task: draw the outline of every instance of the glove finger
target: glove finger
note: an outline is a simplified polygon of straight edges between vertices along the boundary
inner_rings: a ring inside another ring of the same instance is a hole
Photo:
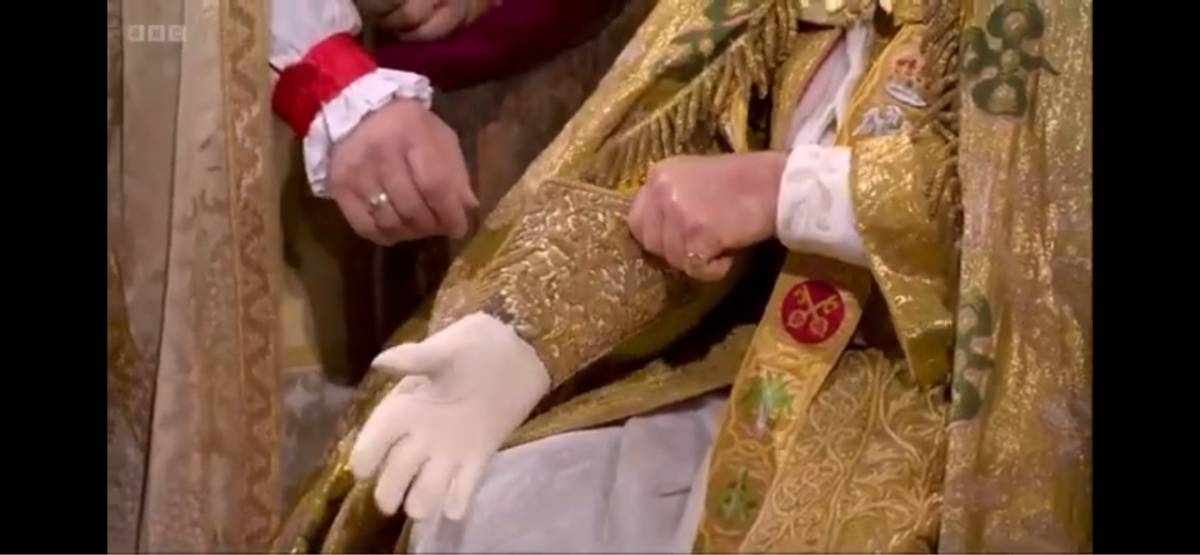
[[[454,479],[450,487],[445,506],[445,516],[451,520],[461,520],[465,515],[473,498],[477,485],[486,467],[486,459],[465,463]]]
[[[349,459],[349,466],[355,477],[361,480],[374,475],[390,448],[409,431],[408,400],[405,395],[390,395],[376,407],[365,422],[353,447]]]
[[[384,468],[377,483],[374,495],[377,506],[382,513],[389,516],[395,514],[398,509],[413,478],[428,458],[428,450],[423,443],[409,436],[396,444],[389,450]]]
[[[421,520],[429,516],[435,515],[440,510],[448,491],[451,480],[456,469],[456,465],[445,459],[432,459],[423,466],[414,483],[405,504],[405,508],[408,515],[415,520]]]

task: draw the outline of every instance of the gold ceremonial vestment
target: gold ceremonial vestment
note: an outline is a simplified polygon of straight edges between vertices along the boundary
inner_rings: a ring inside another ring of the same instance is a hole
[[[483,311],[513,325],[549,369],[554,390],[508,445],[618,420],[728,386],[729,405],[713,454],[696,550],[717,552],[1016,551],[1090,550],[1091,310],[1090,0],[894,0],[878,7],[873,0],[661,0],[595,92],[486,221],[484,228],[458,257],[425,318],[411,321],[395,335],[395,342],[416,340],[472,312]],[[727,279],[711,286],[694,282],[643,253],[626,228],[623,216],[649,165],[668,156],[784,148],[792,109],[846,27],[864,20],[873,27],[871,66],[857,85],[836,143],[851,150],[850,186],[869,269],[794,252],[779,266],[760,252],[747,252]],[[371,482],[355,483],[344,464],[357,427],[391,381],[372,374],[344,424],[345,434],[290,516],[275,546],[289,551],[405,549],[399,519],[385,519],[374,508]],[[740,326],[737,307],[757,302],[755,318]]]

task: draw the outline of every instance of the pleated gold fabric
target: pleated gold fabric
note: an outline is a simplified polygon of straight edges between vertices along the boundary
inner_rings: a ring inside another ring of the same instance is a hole
[[[1092,550],[1092,55],[1092,1],[975,1],[965,2],[960,170],[965,223],[954,383],[954,406],[950,423],[945,509],[940,547],[946,551],[1071,552]]]
[[[279,521],[277,373],[279,368],[277,298],[282,257],[279,251],[278,188],[269,174],[265,150],[270,142],[264,2],[110,0],[109,71],[109,551],[245,551],[265,548]],[[144,35],[124,31],[132,26],[182,25],[186,40],[157,40],[148,26]]]

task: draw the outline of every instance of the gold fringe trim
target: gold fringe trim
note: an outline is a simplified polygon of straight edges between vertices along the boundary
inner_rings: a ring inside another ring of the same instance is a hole
[[[647,117],[610,140],[599,152],[591,172],[591,181],[602,187],[621,190],[630,182],[639,183],[650,163],[672,156],[710,152],[715,146],[717,125],[728,118],[727,112],[740,100],[748,101],[752,91],[761,98],[769,93],[773,70],[784,61],[799,33],[796,24],[800,14],[792,2],[785,0],[765,1],[751,17],[746,31],[684,87]]]
[[[925,64],[923,69],[926,84],[925,97],[932,100],[914,126],[913,136],[927,132],[943,140],[945,144],[939,158],[942,162],[936,169],[925,193],[930,203],[931,217],[945,210],[950,210],[956,226],[961,225],[961,186],[957,173],[959,121],[961,98],[959,83],[959,46],[961,14],[959,0],[925,0],[926,28],[921,47]]]
[[[963,212],[961,202],[961,183],[958,172],[959,124],[961,101],[959,81],[959,58],[961,27],[961,0],[924,0],[925,34],[922,40],[921,49],[925,64],[923,68],[926,83],[925,98],[932,100],[914,126],[914,137],[927,133],[942,140],[944,145],[935,154],[940,163],[935,167],[924,192],[929,208],[929,215],[939,226],[939,233],[948,245],[953,245],[951,263],[956,266],[963,226]]]

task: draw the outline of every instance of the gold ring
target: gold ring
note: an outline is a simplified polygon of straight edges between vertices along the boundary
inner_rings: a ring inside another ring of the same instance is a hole
[[[382,192],[378,194],[373,196],[368,199],[368,205],[371,212],[373,212],[383,205],[388,202],[389,198],[386,193]]]

